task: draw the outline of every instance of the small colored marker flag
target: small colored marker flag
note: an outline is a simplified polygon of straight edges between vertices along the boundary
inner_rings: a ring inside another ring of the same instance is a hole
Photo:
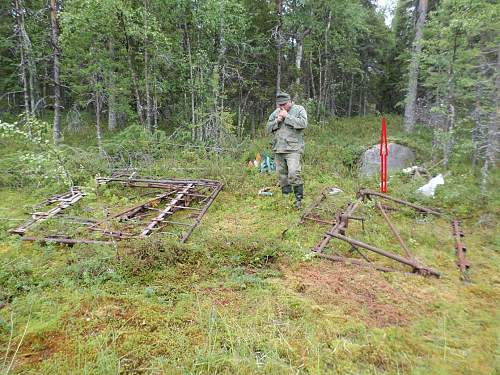
[[[385,115],[382,119],[382,127],[380,141],[380,148],[379,152],[381,161],[380,180],[380,192],[385,193],[387,192],[387,184],[386,186],[387,178],[387,157],[388,153],[387,136],[387,131],[386,120]]]

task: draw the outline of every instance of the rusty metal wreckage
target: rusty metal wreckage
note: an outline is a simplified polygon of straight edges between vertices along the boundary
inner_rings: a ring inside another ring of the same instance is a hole
[[[80,187],[72,187],[69,192],[53,196],[40,203],[37,208],[56,205],[46,211],[36,212],[24,223],[9,232],[20,235],[24,241],[55,242],[70,245],[78,243],[93,244],[110,244],[118,240],[137,238],[144,238],[155,232],[178,236],[182,243],[186,242],[193,231],[200,223],[203,217],[223,187],[223,182],[202,179],[194,180],[135,178],[136,172],[124,171],[115,171],[110,177],[96,177],[97,186],[114,183],[133,188],[152,189],[156,196],[99,221],[89,218],[65,217],[71,221],[83,225],[87,233],[97,233],[107,239],[81,238],[73,238],[66,235],[49,235],[42,237],[26,236],[30,229],[42,222],[53,218],[81,200],[86,195]],[[391,205],[382,204],[380,200],[390,201],[397,204],[409,207],[423,214],[443,216],[438,210],[421,206],[381,193],[365,189],[358,190],[355,201],[347,204],[344,208],[337,211],[332,221],[319,218],[315,212],[328,195],[326,187],[305,211],[298,222],[302,225],[306,220],[332,226],[325,233],[323,237],[312,250],[315,255],[336,262],[341,262],[364,267],[369,267],[386,272],[394,272],[398,270],[373,263],[360,249],[367,250],[410,267],[413,273],[428,276],[440,277],[440,273],[425,265],[414,257],[389,217],[387,211],[396,211],[400,209]],[[361,221],[363,230],[365,218],[353,215],[362,203],[373,198],[377,198],[376,205],[406,256],[403,256],[384,250],[346,235],[350,221],[355,220]],[[466,247],[462,240],[464,236],[459,220],[451,220],[452,234],[455,240],[457,264],[464,281],[469,281],[468,272],[470,264],[466,257]],[[332,239],[338,239],[350,244],[352,250],[359,254],[364,260],[342,256],[338,254],[331,255],[323,252]],[[192,221],[180,221],[172,220],[172,216],[178,211],[193,212],[186,217]],[[186,227],[180,235],[162,230],[169,226]],[[126,223],[127,231],[112,229],[113,224]]]
[[[66,235],[24,236],[37,224],[55,217],[71,206],[80,201],[85,195],[82,189],[78,187],[72,187],[68,193],[51,196],[36,207],[56,205],[46,211],[33,213],[31,218],[21,225],[9,232],[20,235],[24,241],[54,242],[71,245],[78,243],[93,244],[110,244],[118,240],[137,238],[144,238],[156,232],[169,235],[178,236],[182,243],[186,242],[194,230],[200,223],[203,217],[223,187],[223,183],[212,180],[190,180],[134,178],[136,172],[130,173],[121,171],[117,171],[109,177],[96,177],[97,186],[113,183],[121,184],[125,187],[153,189],[157,192],[155,197],[99,221],[88,218],[69,218],[72,222],[82,224],[86,233],[98,233],[105,240],[90,238],[73,238]],[[183,211],[192,213],[182,221],[172,220],[174,213]],[[185,228],[180,234],[166,231],[165,228],[175,226]],[[112,228],[119,223],[124,224],[127,230],[116,230]]]
[[[367,250],[410,267],[413,273],[428,276],[440,277],[440,273],[422,263],[413,256],[396,228],[390,219],[386,211],[398,211],[398,207],[382,204],[380,200],[390,201],[400,205],[409,207],[423,214],[433,215],[439,217],[444,215],[437,210],[422,206],[396,198],[386,194],[364,189],[359,190],[356,196],[356,201],[348,203],[344,208],[337,211],[333,220],[328,221],[319,218],[314,213],[325,199],[327,195],[327,187],[320,194],[304,212],[299,221],[301,225],[307,220],[330,225],[330,229],[326,231],[323,237],[312,250],[315,255],[335,262],[340,262],[365,267],[370,267],[385,272],[394,272],[398,270],[374,264],[360,249]],[[393,235],[397,240],[405,255],[403,256],[384,250],[346,235],[350,220],[360,220],[364,228],[364,218],[353,215],[363,202],[377,198],[375,205],[379,210]],[[455,240],[455,247],[458,260],[457,265],[464,281],[469,281],[468,272],[470,264],[466,258],[466,248],[462,240],[464,235],[459,226],[459,221],[452,220],[452,233]],[[353,251],[357,252],[364,260],[342,256],[338,254],[331,255],[323,252],[332,239],[338,239],[348,243]]]

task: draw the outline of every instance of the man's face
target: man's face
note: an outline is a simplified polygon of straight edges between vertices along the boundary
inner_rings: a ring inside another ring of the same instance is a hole
[[[284,110],[288,112],[291,106],[291,100],[290,100],[287,102],[282,104],[278,104],[278,106],[279,108]]]

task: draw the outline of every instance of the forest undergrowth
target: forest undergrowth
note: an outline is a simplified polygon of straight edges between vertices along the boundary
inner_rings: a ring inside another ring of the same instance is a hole
[[[65,134],[65,145],[56,150],[47,145],[43,124],[33,124],[31,136],[17,134],[14,140],[0,139],[4,152],[0,159],[0,303],[0,373],[53,374],[167,373],[172,374],[328,374],[490,374],[500,371],[498,359],[499,241],[497,230],[499,205],[498,171],[493,171],[488,191],[480,193],[477,171],[471,169],[467,156],[471,146],[464,129],[447,170],[440,162],[439,150],[431,150],[432,131],[422,127],[410,137],[402,132],[401,117],[389,116],[389,138],[414,148],[418,165],[427,167],[432,174],[444,173],[445,185],[438,188],[435,199],[425,198],[414,192],[427,181],[397,173],[388,178],[388,191],[391,195],[444,210],[446,218],[432,218],[405,211],[390,215],[417,258],[443,274],[439,279],[400,272],[387,273],[316,259],[310,252],[327,228],[314,223],[297,224],[301,212],[292,209],[293,201],[282,198],[274,175],[260,173],[246,164],[258,153],[269,152],[268,141],[261,131],[255,140],[223,145],[219,148],[182,147],[162,132],[153,138],[133,127],[105,138],[106,155],[97,157],[95,150],[83,135]],[[24,242],[6,232],[27,217],[34,205],[50,195],[64,191],[70,183],[81,186],[87,195],[75,209],[77,214],[100,217],[106,210],[133,203],[117,187],[107,186],[96,192],[95,175],[130,166],[139,167],[141,175],[171,178],[209,178],[224,181],[224,188],[186,244],[158,235],[139,241],[121,242],[111,246],[77,244],[72,247]],[[380,117],[360,117],[313,124],[307,129],[304,168],[306,206],[327,186],[339,187],[343,192],[328,199],[332,215],[362,187],[377,190],[377,179],[361,179],[356,172],[362,151],[378,141]],[[349,227],[349,234],[398,253],[398,245],[369,202],[359,212],[367,219],[364,230],[358,222]],[[464,283],[457,268],[449,218],[460,218],[471,264],[470,283]],[[258,196],[259,189],[270,186],[273,196]],[[373,256],[382,264],[407,269]],[[349,255],[350,249],[339,246],[334,249]]]

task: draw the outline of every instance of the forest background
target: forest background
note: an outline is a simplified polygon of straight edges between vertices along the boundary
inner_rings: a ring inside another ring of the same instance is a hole
[[[489,169],[496,164],[498,108],[498,68],[500,52],[498,42],[498,3],[490,0],[419,1],[401,0],[396,3],[391,28],[385,24],[383,13],[371,1],[243,1],[177,1],[69,0],[39,1],[16,0],[3,3],[0,10],[1,58],[0,100],[2,121],[12,124],[20,113],[27,119],[42,119],[50,123],[54,146],[64,142],[64,133],[76,133],[95,128],[95,141],[101,155],[107,152],[103,142],[107,135],[127,128],[142,129],[150,133],[169,134],[169,139],[220,147],[225,143],[236,144],[245,137],[254,137],[273,105],[275,91],[285,90],[307,108],[311,121],[322,122],[331,117],[363,116],[384,113],[405,113],[405,131],[412,132],[417,121],[433,129],[433,148],[447,163],[453,151],[468,154],[472,165],[482,167],[483,192],[487,183]],[[467,134],[461,146],[456,145],[460,132]]]

